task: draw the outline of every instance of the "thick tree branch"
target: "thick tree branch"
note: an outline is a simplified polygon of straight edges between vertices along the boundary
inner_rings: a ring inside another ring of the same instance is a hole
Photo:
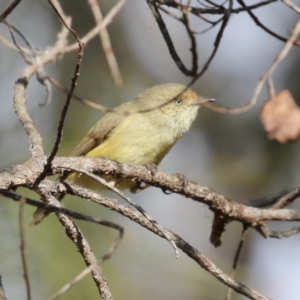
[[[144,182],[147,184],[175,193],[177,193],[201,203],[208,205],[211,210],[217,212],[230,220],[235,220],[243,222],[255,227],[258,222],[274,220],[283,221],[300,221],[300,212],[293,209],[260,209],[243,205],[232,201],[220,194],[208,188],[191,181],[184,181],[177,175],[171,175],[158,171],[154,174],[146,166],[142,166],[115,162],[102,158],[73,157],[61,158],[57,157],[53,160],[52,169],[54,174],[61,174],[63,170],[82,169],[96,173],[116,176]],[[28,182],[32,182],[34,176],[39,175],[31,171],[31,166],[24,165],[14,167],[9,170],[3,171],[0,175],[0,189],[5,190],[22,185],[28,185]]]

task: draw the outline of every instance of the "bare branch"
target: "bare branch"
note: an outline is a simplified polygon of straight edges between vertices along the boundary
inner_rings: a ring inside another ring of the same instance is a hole
[[[4,290],[2,282],[2,278],[0,275],[0,300],[7,300]]]
[[[210,56],[205,63],[202,69],[197,75],[191,82],[189,85],[190,86],[194,83],[205,73],[216,54],[218,50],[221,40],[230,17],[233,4],[233,0],[229,0],[229,8],[225,11],[221,26],[216,37],[214,44],[214,48]]]
[[[188,181],[182,182],[178,175],[171,175],[158,171],[153,175],[146,166],[114,162],[104,158],[74,157],[61,158],[57,157],[53,161],[52,166],[53,174],[60,174],[64,170],[69,170],[74,168],[87,170],[94,173],[109,175],[141,181],[147,184],[158,187],[164,190],[168,190],[209,206],[212,211],[217,212],[230,220],[237,220],[255,227],[257,222],[262,221],[278,220],[285,221],[300,221],[300,212],[293,209],[277,209],[279,210],[259,209],[243,205],[232,201],[210,189],[202,186],[194,182]],[[20,185],[25,185],[33,179],[29,176],[38,176],[38,174],[32,173],[33,166],[17,166],[0,173],[0,190],[10,189]]]
[[[100,267],[97,263],[97,259],[94,254],[88,242],[83,235],[79,229],[71,219],[62,213],[56,213],[57,217],[64,228],[68,237],[72,240],[85,262],[87,266],[93,265],[91,272],[94,281],[99,291],[100,296],[105,300],[109,300],[113,299],[113,297],[110,290],[106,279],[104,276]],[[60,207],[60,203],[49,193],[45,186],[40,186],[40,192],[44,200],[52,204],[52,205]]]
[[[249,200],[244,202],[243,204],[249,206],[260,208],[264,208],[273,205],[279,201],[280,199],[286,197],[284,196],[292,195],[295,193],[297,193],[298,189],[286,189],[284,190],[279,192],[273,195],[266,196],[258,199]]]
[[[3,20],[7,19],[6,18],[15,8],[21,1],[22,0],[14,0],[9,6],[0,16],[0,24]]]
[[[111,190],[113,191],[120,196],[127,202],[140,212],[144,217],[152,223],[161,231],[163,236],[169,241],[174,250],[176,259],[177,258],[179,258],[179,252],[174,241],[172,240],[167,231],[165,231],[163,227],[148,214],[142,207],[138,205],[122,192],[114,186],[102,178],[93,174],[93,173],[85,171],[84,169],[83,169],[72,168],[67,171],[75,171],[75,172],[84,174],[94,179]]]
[[[51,0],[47,0],[51,5],[57,14],[66,29],[72,33],[77,41],[79,49],[78,57],[72,80],[70,91],[67,96],[65,104],[61,112],[61,115],[57,131],[56,141],[55,142],[52,150],[48,158],[43,171],[37,179],[36,186],[42,180],[46,177],[50,170],[50,166],[59,148],[60,143],[62,138],[62,134],[66,116],[68,111],[69,106],[71,101],[73,92],[75,89],[80,72],[80,68],[83,56],[83,50],[84,44],[80,40],[77,34],[68,24],[68,19],[65,20],[62,15],[59,14],[59,10],[54,6]]]
[[[183,25],[184,23],[190,40],[191,42],[191,48],[190,50],[192,54],[192,65],[191,72],[194,74],[196,74],[198,69],[198,54],[197,43],[194,34],[193,30],[192,30],[189,18],[189,12],[187,11],[183,11]]]
[[[34,158],[40,158],[44,156],[44,153],[41,134],[40,135],[26,109],[26,102],[25,93],[29,80],[40,66],[40,64],[44,65],[55,59],[57,55],[61,53],[63,50],[65,43],[66,36],[68,31],[63,29],[56,44],[50,49],[46,52],[41,55],[38,61],[34,61],[24,69],[20,73],[19,77],[15,85],[14,90],[14,94],[13,105],[17,116],[25,130],[30,140],[30,144],[31,156]]]
[[[260,93],[264,84],[273,73],[279,64],[286,56],[291,49],[300,32],[300,21],[299,19],[286,43],[265,72],[260,78],[260,79],[254,90],[253,96],[251,98],[246,104],[240,107],[234,108],[229,108],[219,107],[215,105],[210,103],[206,103],[205,106],[210,108],[211,110],[216,111],[220,113],[237,114],[248,111],[250,109],[256,104],[258,96]]]
[[[245,295],[251,299],[260,300],[268,300],[268,298],[249,288],[230,277],[220,269],[205,256],[180,237],[169,230],[168,233],[175,242],[178,247],[199,265],[206,270],[221,282],[232,288],[238,293]],[[109,208],[110,209],[120,213],[135,222],[153,232],[153,233],[165,238],[160,230],[156,226],[143,216],[140,212],[136,211],[129,207],[119,203],[118,202],[102,196],[94,192],[76,185],[69,185],[68,192],[93,201]],[[40,185],[41,188],[49,193],[55,185],[60,185],[60,190],[66,187],[63,184],[49,181],[50,180],[44,180]],[[50,202],[54,205],[53,210],[57,211],[65,211],[65,209],[60,207],[58,201],[53,201],[49,198]],[[29,203],[36,205],[38,201],[31,200]],[[6,196],[7,192],[0,192]],[[43,202],[40,207],[45,207]]]
[[[268,28],[263,24],[262,24],[253,12],[248,8],[243,0],[237,0],[240,5],[246,10],[257,26],[261,27],[262,29],[274,37],[286,43],[289,40],[286,38],[281,36]],[[291,43],[297,46],[300,46],[300,42],[295,38]]]
[[[115,6],[113,6],[109,12],[105,17],[102,22],[95,27],[83,37],[81,39],[82,43],[86,44],[92,39],[96,36],[106,27],[112,22],[114,18],[118,13],[125,3],[125,0],[121,0],[117,2]],[[77,43],[73,43],[75,44],[70,45],[65,48],[65,52],[70,52],[78,49],[78,47]]]
[[[65,285],[58,291],[47,300],[54,300],[58,299],[61,295],[65,293],[75,285],[89,274],[92,270],[94,266],[95,265],[90,265],[90,266],[86,268],[78,274],[75,278]],[[98,260],[97,263],[100,264],[111,257],[116,250],[119,245],[121,241],[122,237],[120,234],[111,246],[107,253]]]
[[[94,102],[87,99],[82,98],[73,93],[72,96],[75,100],[77,100],[83,104],[95,109],[105,112],[111,111],[112,110],[104,106]],[[68,94],[71,92],[67,89],[52,77],[48,77],[50,83],[58,89]]]
[[[25,249],[26,245],[25,244],[25,231],[24,216],[24,212],[26,200],[23,199],[25,198],[21,198],[20,202],[19,215],[19,224],[20,242],[20,246],[21,258],[23,270],[23,275],[25,283],[26,288],[27,300],[31,300],[31,288],[29,276],[26,256]]]
[[[288,0],[280,0],[293,10],[299,14],[300,14],[300,8],[290,1]]]
[[[0,195],[1,195],[18,202],[24,201],[27,204],[38,208],[42,208],[51,212],[60,213],[64,214],[71,217],[75,219],[86,221],[101,225],[114,229],[116,229],[119,233],[118,238],[117,236],[116,241],[123,238],[124,232],[124,228],[121,226],[112,222],[80,213],[72,211],[61,206],[54,206],[48,203],[35,200],[25,197],[19,195],[13,192],[9,191],[0,191]],[[56,182],[46,181],[47,186],[52,186]],[[114,202],[114,200],[110,200]]]
[[[268,238],[274,238],[278,239],[287,238],[297,234],[300,232],[300,227],[296,227],[285,231],[273,231],[269,229],[264,225],[261,225],[263,226],[257,228],[257,230],[263,237]]]
[[[248,232],[248,225],[244,226],[240,240],[235,254],[233,263],[232,270],[230,274],[231,277],[234,278],[236,270],[240,256],[245,241],[246,235]],[[225,299],[226,300],[230,300],[232,295],[232,289],[230,288],[227,289],[227,293]]]
[[[203,268],[213,275],[217,279],[233,289],[238,293],[242,294],[252,299],[261,299],[267,300],[268,298],[262,295],[240,283],[236,281],[230,277],[226,274],[214,264],[210,260],[180,237],[174,233],[168,230],[168,233],[175,242],[178,247]],[[98,194],[87,189],[74,185],[72,185],[72,190],[75,194],[93,201],[100,204],[100,203],[118,212],[158,235],[165,238],[161,231],[157,229],[155,225],[143,216],[140,212],[134,211],[130,208],[124,205],[118,203],[114,201],[110,201],[105,197],[101,196]]]
[[[293,190],[290,192],[282,196],[277,202],[273,204],[271,208],[273,209],[277,209],[282,208],[290,204],[296,199],[300,196],[300,188]]]
[[[111,43],[107,28],[105,27],[100,31],[99,35],[106,58],[113,78],[117,86],[121,86],[123,83],[123,79],[122,79],[118,65]],[[103,18],[99,3],[95,0],[88,0],[96,22],[97,24],[101,24],[103,22]],[[118,1],[121,2],[122,0]]]
[[[192,77],[196,76],[196,73],[191,70],[187,69],[185,66],[177,53],[167,28],[159,11],[158,7],[156,3],[158,1],[154,0],[147,0],[148,6],[149,6],[162,34],[165,41],[168,47],[170,54],[177,66],[186,76],[190,76]]]
[[[169,0],[156,0],[157,3],[171,7],[181,10],[188,10],[193,14],[196,16],[201,17],[201,15],[205,14],[218,15],[223,15],[224,11],[224,7],[223,6],[227,1],[221,5],[213,5],[213,7],[205,6],[204,8],[187,5],[181,3],[177,1]],[[265,0],[267,1],[262,1],[252,5],[247,6],[247,8],[238,8],[232,9],[232,13],[237,13],[244,12],[248,9],[253,10],[272,3],[277,1],[279,0]]]
[[[183,182],[177,175],[171,175],[158,171],[153,175],[146,166],[114,162],[107,159],[101,158],[76,157],[60,158],[56,157],[52,165],[54,173],[58,174],[65,169],[69,170],[73,168],[89,170],[91,172],[100,174],[111,175],[123,178],[127,178],[133,180],[138,180],[150,185],[179,194],[192,199],[198,202],[204,203],[209,206],[212,211],[218,212],[229,219],[237,220],[251,224],[255,224],[259,221],[279,220],[292,221],[300,221],[300,212],[292,209],[283,209],[277,210],[259,209],[243,205],[229,200],[222,195],[206,187],[204,187],[194,182],[188,181]]]

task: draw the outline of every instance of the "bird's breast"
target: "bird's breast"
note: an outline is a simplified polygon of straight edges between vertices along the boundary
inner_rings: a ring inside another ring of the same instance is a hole
[[[139,113],[140,114],[131,115],[123,121],[113,130],[108,138],[94,149],[87,153],[87,156],[92,157],[103,157],[122,162],[129,162],[139,164],[158,164],[171,148],[175,142],[174,138],[171,138],[168,129],[159,123],[153,125],[153,119],[147,118],[147,114]]]

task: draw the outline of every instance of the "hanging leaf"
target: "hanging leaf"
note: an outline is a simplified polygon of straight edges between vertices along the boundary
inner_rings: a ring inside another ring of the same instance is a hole
[[[278,93],[273,98],[266,100],[261,110],[260,117],[262,123],[265,131],[267,132],[269,139],[276,139],[279,143],[284,143],[296,140],[300,133],[300,110],[299,106],[295,103],[294,98],[288,90],[283,90]]]

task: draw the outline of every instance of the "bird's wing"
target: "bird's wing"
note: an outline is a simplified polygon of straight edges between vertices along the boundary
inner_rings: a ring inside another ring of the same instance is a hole
[[[126,115],[114,110],[107,113],[96,122],[86,135],[79,143],[72,152],[70,156],[80,156],[84,155],[99,145],[105,140],[109,137],[114,130],[116,126],[126,118]]]

